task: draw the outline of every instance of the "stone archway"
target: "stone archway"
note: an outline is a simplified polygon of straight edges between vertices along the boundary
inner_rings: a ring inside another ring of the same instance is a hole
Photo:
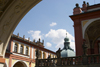
[[[18,62],[17,62],[12,66],[15,67],[27,67],[27,66],[24,62],[20,61]]]
[[[18,24],[21,19],[25,16],[27,12],[31,9],[37,4],[41,1],[43,0],[0,0],[0,61],[1,59],[0,63],[0,67],[3,67],[5,62],[5,59],[4,58],[6,49],[11,36],[14,30]]]
[[[0,0],[0,56],[3,57],[4,57],[6,48],[10,38],[14,30],[18,24],[19,22],[25,15],[29,10],[41,1],[42,0]]]
[[[94,21],[90,24],[88,26],[85,31],[84,37],[86,41],[86,43],[88,47],[88,54],[94,54],[94,50],[95,48],[94,47],[96,43],[97,38],[100,36],[100,19],[95,21]]]

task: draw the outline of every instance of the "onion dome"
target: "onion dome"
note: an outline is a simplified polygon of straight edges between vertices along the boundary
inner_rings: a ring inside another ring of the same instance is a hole
[[[61,51],[61,57],[70,57],[75,56],[75,52],[74,51],[70,46],[69,38],[66,36],[64,39],[64,47]],[[67,35],[67,34],[66,33],[66,35]]]

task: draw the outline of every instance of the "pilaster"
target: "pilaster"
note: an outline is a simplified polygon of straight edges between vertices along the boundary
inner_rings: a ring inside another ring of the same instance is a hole
[[[26,52],[26,46],[24,44],[24,55]]]
[[[11,38],[11,43],[10,47],[11,45],[10,52],[11,52],[15,51],[14,50],[13,40]]]
[[[18,44],[18,53],[20,53],[20,48],[21,44]]]
[[[75,39],[76,51],[76,55],[79,56],[83,54],[82,44],[83,44],[82,29],[81,22],[80,20],[76,20],[75,22],[74,20],[74,27],[75,35]]]
[[[32,46],[30,46],[30,58],[32,58]]]

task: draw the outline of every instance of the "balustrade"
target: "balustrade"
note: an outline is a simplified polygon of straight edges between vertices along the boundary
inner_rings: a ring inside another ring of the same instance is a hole
[[[62,66],[75,65],[82,65],[91,64],[95,64],[100,63],[100,55],[90,55],[86,56],[81,56],[71,57],[61,58],[57,58],[43,59],[37,59],[36,62],[36,67],[40,67],[49,66]],[[84,63],[85,62],[87,63]]]

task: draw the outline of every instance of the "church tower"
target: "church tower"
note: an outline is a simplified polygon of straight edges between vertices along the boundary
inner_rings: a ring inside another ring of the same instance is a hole
[[[74,51],[70,46],[69,38],[66,36],[64,39],[64,47],[61,51],[61,57],[70,57],[75,56],[75,52]],[[66,35],[67,35],[67,34],[66,33]]]

